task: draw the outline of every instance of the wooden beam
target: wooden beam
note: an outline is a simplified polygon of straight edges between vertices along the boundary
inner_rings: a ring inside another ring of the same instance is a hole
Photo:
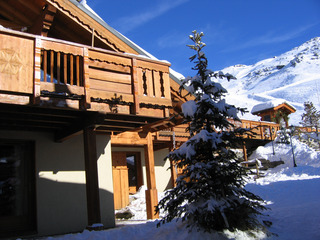
[[[138,132],[126,132],[116,135],[111,135],[111,144],[114,145],[146,145],[147,143],[147,142],[146,138],[141,137]]]
[[[243,153],[244,161],[247,162],[248,161],[247,154],[246,143],[244,140],[243,145]]]
[[[145,158],[146,167],[147,183],[147,188],[148,188],[145,193],[146,199],[147,219],[155,219],[159,217],[159,214],[156,214],[155,210],[157,205],[158,205],[158,196],[156,186],[155,172],[154,165],[154,154],[152,138],[152,134],[149,132],[146,137],[147,143],[148,144],[144,146]]]
[[[35,34],[44,36],[48,36],[48,33],[50,29],[52,24],[57,10],[54,6],[50,5],[47,5],[46,7],[29,30],[29,32]]]
[[[100,206],[99,192],[98,175],[97,159],[96,146],[96,136],[93,127],[88,127],[83,130],[84,147],[85,155],[85,165],[86,179],[87,201],[88,226],[91,226],[96,223],[101,223]]]
[[[84,73],[84,85],[85,95],[83,104],[82,104],[84,109],[90,109],[91,107],[91,103],[90,86],[89,68],[89,55],[88,48],[83,48],[83,55]]]
[[[35,105],[39,105],[40,103],[40,99],[41,91],[40,87],[41,77],[41,40],[37,38],[36,37],[35,41],[34,64],[34,70],[33,89],[33,95],[31,99],[31,103]]]

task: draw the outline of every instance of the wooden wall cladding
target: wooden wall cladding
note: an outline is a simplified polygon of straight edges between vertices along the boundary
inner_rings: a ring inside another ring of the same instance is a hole
[[[33,90],[33,75],[34,65],[33,67],[34,59],[34,39],[29,39],[21,38],[9,35],[2,34],[0,40],[0,90],[18,93],[32,94]]]

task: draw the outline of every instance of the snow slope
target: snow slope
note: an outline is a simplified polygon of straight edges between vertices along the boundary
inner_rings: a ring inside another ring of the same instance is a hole
[[[246,107],[249,112],[251,112],[252,107],[257,104],[277,99],[283,99],[296,108],[297,112],[290,115],[290,124],[298,125],[304,109],[303,103],[307,101],[313,102],[316,108],[320,111],[320,38],[316,37],[297,47],[277,57],[263,60],[253,65],[248,66],[244,65],[237,65],[225,68],[221,72],[233,74],[237,79],[229,82],[225,80],[221,82],[222,86],[228,90],[227,102],[235,105],[239,107]],[[247,113],[244,118],[255,120],[259,120],[259,118]]]

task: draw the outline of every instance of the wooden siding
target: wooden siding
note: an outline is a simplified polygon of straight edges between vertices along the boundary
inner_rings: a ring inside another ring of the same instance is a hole
[[[169,69],[170,64],[149,59],[130,54],[119,53],[64,41],[22,33],[5,29],[0,31],[0,88],[0,92],[12,95],[26,95],[30,97],[30,103],[46,106],[72,108],[114,113],[131,114],[163,118],[169,116],[169,110],[172,106],[170,90]]]
[[[8,35],[1,35],[0,38],[0,90],[22,94],[31,94],[33,91],[33,68],[34,56],[34,43],[33,39],[21,38],[16,36]]]

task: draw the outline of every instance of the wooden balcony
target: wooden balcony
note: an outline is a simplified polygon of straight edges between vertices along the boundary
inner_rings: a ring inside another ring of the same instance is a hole
[[[43,105],[48,104],[60,107],[98,111],[164,117],[168,116],[171,105],[169,74],[169,64],[165,62],[152,60],[135,55],[118,53],[63,41],[7,30],[0,30],[0,88],[1,92],[13,95],[27,96],[32,98],[31,103]],[[47,99],[57,99],[57,101],[51,101]],[[65,100],[65,106],[60,100]],[[23,103],[22,98],[19,103]]]
[[[90,112],[98,112],[110,116],[109,122],[101,123],[106,131],[111,131],[115,118],[118,123],[118,132],[136,128],[142,125],[168,117],[172,106],[169,75],[169,63],[161,61],[152,60],[145,57],[131,54],[119,53],[64,41],[19,32],[0,28],[0,104],[9,104],[34,106],[45,108],[72,110]]]
[[[253,134],[248,134],[244,135],[244,138],[247,142],[252,141],[260,140],[265,141],[271,141],[275,139],[277,135],[277,131],[280,130],[280,125],[272,122],[265,122],[249,120],[242,119],[241,122],[236,122],[232,120],[228,120],[233,124],[234,124],[235,128],[240,128],[238,127],[250,129]],[[188,124],[181,124],[173,127],[161,130],[154,133],[154,139],[156,144],[155,148],[173,147],[171,142],[174,142],[175,147],[179,147],[180,145],[188,140],[190,136],[186,131]]]

